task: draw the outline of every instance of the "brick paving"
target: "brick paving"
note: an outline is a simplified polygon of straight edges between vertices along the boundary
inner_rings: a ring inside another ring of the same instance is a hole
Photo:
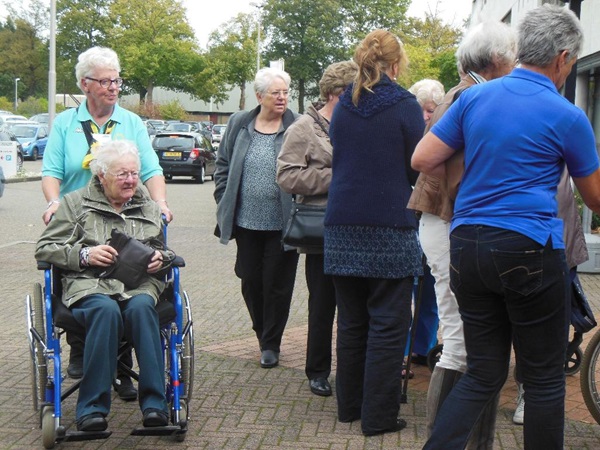
[[[109,418],[110,439],[99,441],[61,443],[57,448],[72,449],[161,449],[165,448],[198,449],[415,449],[423,447],[425,432],[425,399],[430,373],[426,367],[414,366],[415,378],[410,380],[407,403],[401,406],[401,416],[407,420],[409,426],[402,432],[367,438],[362,436],[359,423],[345,424],[337,422],[335,396],[326,398],[314,396],[310,393],[304,372],[307,296],[301,258],[289,322],[283,339],[280,366],[269,370],[261,369],[258,364],[259,350],[239,288],[239,280],[232,274],[236,245],[221,246],[212,234],[214,223],[213,183],[208,180],[203,186],[177,180],[169,184],[169,198],[176,219],[169,230],[169,243],[188,263],[182,273],[183,285],[192,300],[196,349],[195,390],[190,406],[191,422],[185,442],[177,443],[169,438],[130,436],[131,429],[140,425],[141,414],[136,403],[124,403],[115,396]],[[1,297],[0,343],[0,449],[21,449],[42,448],[38,416],[31,407],[30,362],[25,331],[24,297],[41,278],[33,260],[34,244],[42,230],[41,213],[45,206],[38,181],[8,184],[0,205],[0,246],[4,260],[0,270]],[[594,422],[583,403],[579,387],[579,373],[567,379],[567,415],[565,449],[600,449],[600,426]],[[500,400],[495,449],[522,449],[522,429],[511,422],[516,393],[511,371]],[[582,282],[595,311],[600,318],[600,275],[581,275]],[[69,424],[74,418],[74,397],[64,401],[64,423]],[[588,332],[582,350],[591,336]]]

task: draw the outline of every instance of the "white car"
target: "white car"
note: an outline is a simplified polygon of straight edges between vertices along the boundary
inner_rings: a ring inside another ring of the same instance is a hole
[[[213,125],[212,130],[212,142],[215,143],[220,143],[227,127],[227,125],[216,124],[218,125]]]

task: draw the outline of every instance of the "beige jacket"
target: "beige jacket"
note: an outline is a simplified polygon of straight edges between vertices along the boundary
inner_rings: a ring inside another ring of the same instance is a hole
[[[310,105],[307,110],[285,133],[282,148],[277,160],[277,183],[287,193],[296,194],[296,201],[300,203],[319,205],[325,205],[327,201],[327,195],[331,181],[332,171],[332,148],[328,134],[329,128],[328,122],[319,114],[314,106]]]

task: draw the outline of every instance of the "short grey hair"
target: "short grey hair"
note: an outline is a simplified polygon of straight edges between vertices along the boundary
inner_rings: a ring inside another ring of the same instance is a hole
[[[515,31],[507,25],[498,21],[485,21],[476,26],[468,32],[461,42],[456,52],[457,65],[459,72],[467,73],[468,71],[479,72],[491,66],[497,61],[511,62],[515,61],[517,53],[517,36]]]
[[[290,75],[286,72],[280,69],[268,67],[260,69],[255,76],[254,87],[255,92],[265,96],[269,88],[277,78],[281,79],[285,83],[288,90],[291,82]]]
[[[90,163],[90,169],[92,174],[96,176],[100,174],[106,174],[112,165],[126,155],[134,155],[137,161],[137,167],[139,171],[141,165],[138,150],[136,146],[133,142],[126,140],[111,140],[92,149],[92,151],[94,158]]]
[[[539,67],[546,67],[551,63],[552,59],[565,50],[569,52],[569,60],[578,56],[581,50],[583,42],[583,29],[575,14],[567,8],[548,4],[528,11],[518,27],[519,35],[519,49],[518,54],[519,62]]]
[[[431,79],[424,79],[417,82],[407,90],[414,95],[421,106],[430,101],[438,105],[442,102],[445,94],[444,87],[441,82]]]
[[[80,54],[75,69],[75,74],[78,87],[81,89],[80,80],[85,77],[92,76],[96,69],[108,69],[120,72],[121,70],[118,56],[116,52],[109,48],[96,46],[89,49]]]

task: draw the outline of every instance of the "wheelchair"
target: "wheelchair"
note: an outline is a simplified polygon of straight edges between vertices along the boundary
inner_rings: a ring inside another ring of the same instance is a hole
[[[75,320],[71,312],[61,301],[60,280],[57,269],[44,262],[38,262],[38,269],[44,271],[44,284],[34,283],[33,295],[26,295],[26,310],[27,332],[31,357],[33,408],[40,413],[43,447],[50,450],[59,442],[105,439],[111,435],[111,431],[76,431],[74,421],[65,426],[61,405],[64,400],[78,390],[81,381],[77,380],[67,388],[62,385],[66,378],[62,370],[60,338],[67,331],[72,332],[85,340],[85,331]],[[172,263],[165,278],[167,286],[156,307],[159,316],[160,330],[165,368],[166,396],[170,411],[170,424],[163,427],[134,428],[131,435],[146,435],[171,436],[180,442],[184,441],[187,430],[189,417],[189,405],[193,390],[194,358],[194,343],[192,315],[189,297],[180,285],[180,268],[185,266],[184,260],[177,256]],[[137,381],[139,375],[120,362],[119,367]],[[119,349],[119,355],[129,348],[130,344],[122,344]]]

